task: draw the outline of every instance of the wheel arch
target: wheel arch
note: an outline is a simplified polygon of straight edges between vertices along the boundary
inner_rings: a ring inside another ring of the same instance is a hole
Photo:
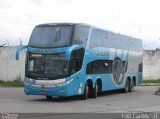
[[[132,78],[134,85],[135,87],[136,85],[136,76],[133,76]]]
[[[83,86],[84,88],[82,89],[84,93],[84,90],[85,88],[86,82],[90,89],[94,88],[93,87],[93,82],[91,78],[90,78],[86,80]]]
[[[129,82],[129,84],[132,78],[129,76],[127,76],[126,81],[126,83],[128,79]]]

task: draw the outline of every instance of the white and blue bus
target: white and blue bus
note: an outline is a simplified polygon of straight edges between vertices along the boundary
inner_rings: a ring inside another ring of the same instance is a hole
[[[37,25],[34,29],[31,35],[28,45],[18,48],[16,54],[16,59],[19,60],[19,52],[23,49],[27,48],[26,60],[25,69],[24,86],[24,90],[26,95],[44,95],[47,99],[51,99],[53,95],[54,96],[66,96],[81,95],[82,99],[86,99],[90,97],[96,98],[98,94],[104,91],[114,90],[121,89],[125,92],[131,92],[135,86],[139,86],[142,82],[142,60],[143,56],[142,41],[138,39],[119,34],[106,30],[101,29],[90,25],[85,24],[59,23],[50,24],[45,24]]]

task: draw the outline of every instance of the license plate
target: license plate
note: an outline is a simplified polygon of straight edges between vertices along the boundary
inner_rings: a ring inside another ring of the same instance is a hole
[[[40,91],[40,94],[45,95],[43,94],[47,94],[47,91]]]

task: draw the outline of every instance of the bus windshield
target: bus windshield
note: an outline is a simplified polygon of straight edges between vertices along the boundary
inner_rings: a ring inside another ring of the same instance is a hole
[[[46,48],[53,47],[51,48],[56,47],[69,46],[71,44],[71,40],[73,28],[74,27],[70,25],[66,25],[62,26],[63,25],[57,26],[58,25],[54,26],[39,26],[35,27],[30,38],[29,45],[29,46],[34,47],[39,47]]]
[[[57,77],[66,77],[64,76],[68,74],[68,61],[66,61],[65,57],[65,53],[62,53],[58,54],[47,55],[37,54],[28,54],[26,70],[26,74],[30,76],[29,77],[47,78],[53,77],[52,78],[59,76]]]

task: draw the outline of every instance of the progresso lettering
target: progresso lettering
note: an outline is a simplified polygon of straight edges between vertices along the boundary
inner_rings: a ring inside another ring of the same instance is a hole
[[[35,51],[38,53],[55,53],[57,51],[54,49],[36,49]]]
[[[92,55],[101,56],[109,56],[109,51],[106,51],[94,50],[92,48],[91,53]]]

